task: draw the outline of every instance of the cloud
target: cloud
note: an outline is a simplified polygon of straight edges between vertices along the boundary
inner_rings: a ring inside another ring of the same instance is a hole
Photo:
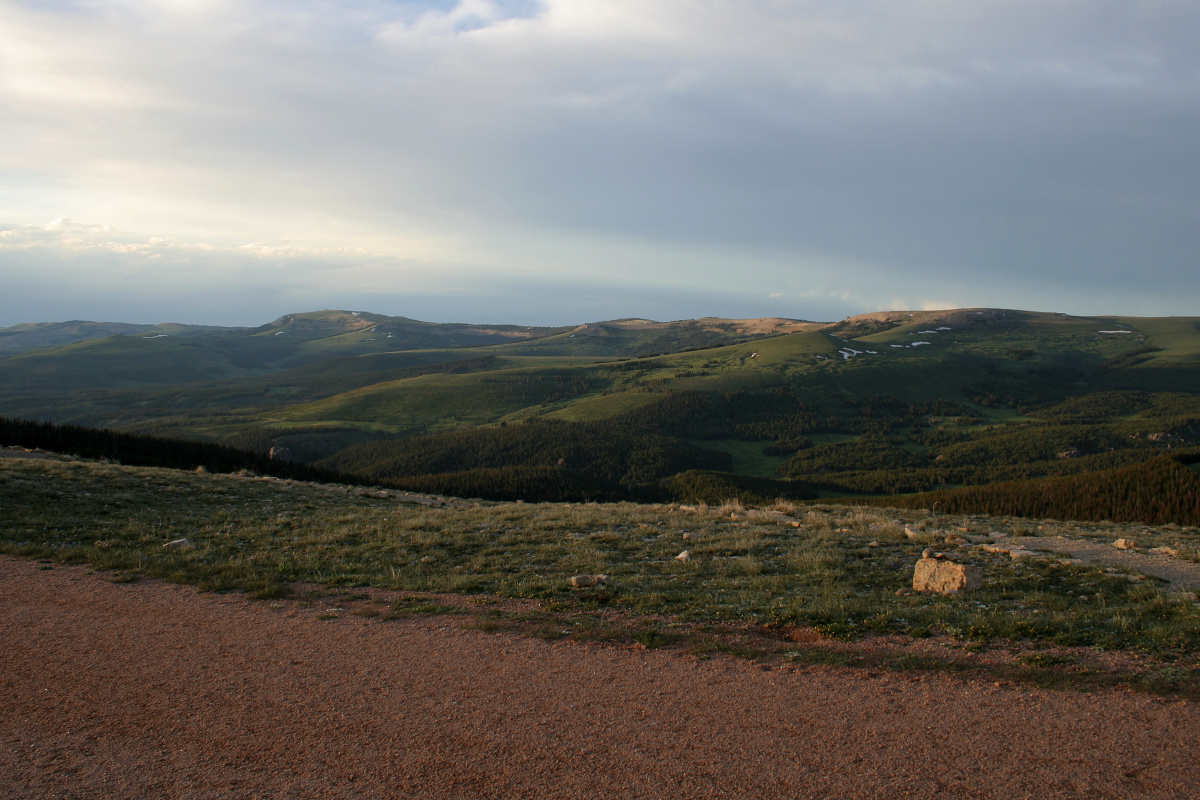
[[[675,283],[719,294],[749,284],[871,308],[894,297],[955,297],[973,305],[1144,308],[1182,314],[1200,299],[1192,277],[1200,207],[1200,57],[1194,47],[1200,16],[1193,4],[903,0],[845,3],[732,0],[311,1],[129,0],[41,3],[0,0],[0,103],[6,110],[0,137],[0,218],[31,226],[61,215],[140,234],[110,237],[132,260],[156,236],[155,259],[191,258],[198,292],[208,274],[215,292],[231,277],[219,265],[287,255],[290,273],[313,294],[346,278],[349,259],[376,265],[353,272],[366,286],[385,287],[416,270],[443,280],[625,286],[633,293]],[[61,236],[42,246],[75,253]]]

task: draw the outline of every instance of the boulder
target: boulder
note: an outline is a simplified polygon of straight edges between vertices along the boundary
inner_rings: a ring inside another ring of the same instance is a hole
[[[969,591],[977,588],[981,585],[982,577],[978,570],[971,566],[937,558],[922,558],[915,565],[913,581],[913,591],[946,595]]]
[[[1124,550],[1132,550],[1136,548],[1136,541],[1132,539],[1122,538],[1118,538],[1113,543],[1113,547]]]
[[[905,525],[904,530],[906,537],[911,540],[916,540],[922,536],[922,532],[915,529],[908,525]]]

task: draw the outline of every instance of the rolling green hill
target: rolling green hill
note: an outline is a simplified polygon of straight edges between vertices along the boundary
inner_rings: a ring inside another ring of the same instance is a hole
[[[148,338],[165,336],[186,337],[202,336],[237,330],[212,326],[193,326],[170,323],[154,325],[96,322],[75,320],[61,323],[29,323],[0,328],[0,358],[34,350],[113,336],[140,336]]]
[[[263,327],[184,337],[116,336],[22,353],[0,361],[0,414],[207,440],[259,450],[285,445],[300,458],[382,479],[434,481],[430,476],[454,474],[456,490],[505,486],[618,486],[636,496],[650,496],[678,472],[703,473],[705,486],[750,486],[743,480],[713,478],[713,470],[746,479],[794,481],[827,494],[892,494],[1122,468],[1200,442],[1200,318],[1089,317],[995,309],[870,313],[830,324],[777,320],[614,321],[557,329],[441,325],[347,311],[289,315]],[[528,471],[554,468],[561,457],[577,474],[570,480]],[[435,464],[413,457],[414,453],[440,453]]]

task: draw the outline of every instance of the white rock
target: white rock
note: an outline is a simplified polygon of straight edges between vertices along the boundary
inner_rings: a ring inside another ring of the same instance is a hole
[[[691,554],[689,550],[685,550],[678,554],[674,559],[681,562],[688,562],[691,558]]]
[[[164,549],[181,549],[190,546],[190,542],[186,537],[174,540],[162,544]]]

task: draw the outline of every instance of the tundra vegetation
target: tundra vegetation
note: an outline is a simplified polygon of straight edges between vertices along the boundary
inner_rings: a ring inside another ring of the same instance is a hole
[[[1073,524],[899,509],[777,502],[755,509],[733,501],[720,507],[670,504],[470,502],[256,476],[126,466],[83,461],[0,459],[0,552],[56,563],[84,564],[118,582],[152,577],[214,591],[239,590],[268,601],[319,596],[371,599],[376,591],[391,592],[389,602],[363,601],[356,612],[383,620],[416,614],[452,614],[463,625],[486,630],[520,630],[552,638],[593,639],[685,648],[703,657],[721,651],[753,658],[864,664],[895,668],[975,669],[954,654],[1009,652],[1008,665],[989,668],[1003,676],[1087,687],[1119,683],[1184,694],[1196,693],[1200,619],[1194,598],[1161,581],[1049,556],[1025,559],[960,547],[957,551],[983,571],[983,588],[957,597],[907,593],[918,557],[948,535],[969,536],[999,531],[1015,538],[1056,533],[1108,543],[1121,536],[1138,540],[1138,547],[1171,546],[1183,560],[1200,561],[1200,529],[1175,525]],[[880,652],[853,649],[861,642],[941,642],[940,656],[909,647]],[[575,590],[569,578],[580,574],[608,576],[602,585]],[[1096,654],[1118,657],[1119,666],[1099,666]]]

